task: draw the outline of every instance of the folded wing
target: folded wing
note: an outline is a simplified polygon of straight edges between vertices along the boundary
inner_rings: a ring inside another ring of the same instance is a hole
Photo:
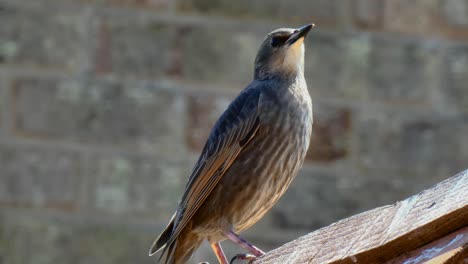
[[[150,252],[155,252],[165,246],[165,251],[169,248],[168,256],[170,253],[172,246],[181,232],[232,164],[236,158],[257,133],[260,126],[260,120],[258,114],[258,107],[261,93],[257,90],[253,89],[246,89],[232,102],[218,120],[212,130],[205,146],[193,170],[186,186],[185,191],[172,224],[168,227],[172,228],[172,231],[166,229],[164,237],[165,243],[158,238]]]

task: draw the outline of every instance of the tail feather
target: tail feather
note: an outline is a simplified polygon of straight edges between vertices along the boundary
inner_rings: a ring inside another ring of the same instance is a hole
[[[149,252],[149,256],[156,254],[159,250],[163,249],[170,238],[174,229],[174,226],[175,214],[174,214],[171,220],[164,230],[160,235],[153,243],[151,247]]]
[[[158,264],[162,259],[164,264],[183,264],[187,262],[191,257],[194,251],[201,245],[202,241],[197,234],[191,232],[186,229],[174,239],[171,241],[175,223],[175,214],[165,229],[161,234],[154,242],[150,249],[149,254],[151,256],[157,253],[158,251],[163,250],[160,256],[159,255]]]
[[[192,256],[195,250],[201,245],[202,241],[196,235],[194,236],[187,237],[183,239],[178,239],[168,247],[167,253],[167,257],[164,263],[167,264],[183,264],[187,263]]]
[[[162,256],[166,254],[166,258],[164,262],[166,264],[175,264],[176,262],[175,256],[174,252],[176,248],[176,246],[177,240],[170,245],[168,246],[167,250],[167,254],[165,253],[166,249],[164,250],[159,259],[159,261],[161,260]]]
[[[177,240],[169,245],[166,245],[166,246],[161,254],[158,259],[158,263],[162,261],[160,260],[165,256],[164,264],[170,264],[175,263],[174,254],[174,249],[175,251]]]

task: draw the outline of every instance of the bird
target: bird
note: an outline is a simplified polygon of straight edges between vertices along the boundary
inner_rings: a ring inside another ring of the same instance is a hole
[[[149,252],[150,257],[162,250],[158,263],[163,259],[165,264],[180,264],[187,263],[196,249],[207,239],[220,264],[229,264],[221,246],[220,241],[230,240],[247,250],[249,254],[238,254],[230,261],[245,260],[250,262],[266,253],[238,235],[253,225],[264,216],[285,192],[303,164],[309,146],[313,121],[312,100],[308,91],[304,74],[304,40],[315,24],[308,24],[299,28],[280,28],[268,33],[260,46],[255,60],[253,79],[227,107],[216,122],[191,173],[178,206],[168,225],[152,245]]]

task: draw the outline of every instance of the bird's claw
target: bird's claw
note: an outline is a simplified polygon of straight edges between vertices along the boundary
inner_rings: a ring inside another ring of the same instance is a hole
[[[230,264],[232,264],[237,260],[244,260],[248,261],[249,264],[253,262],[257,257],[253,255],[249,254],[238,254],[232,258],[230,262]]]

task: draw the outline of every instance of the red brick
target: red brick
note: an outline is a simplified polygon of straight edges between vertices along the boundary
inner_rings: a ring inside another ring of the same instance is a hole
[[[350,109],[342,107],[338,107],[321,103],[314,103],[314,122],[312,135],[308,153],[306,160],[314,162],[331,162],[347,158],[349,151],[349,138],[351,130],[351,123],[352,113]]]
[[[433,18],[433,15],[437,6],[435,0],[415,0],[411,1],[403,0],[393,0],[391,1],[385,1],[384,20],[384,24],[385,28],[391,31],[410,33],[416,33],[423,34],[425,33],[430,34],[434,32],[433,30],[435,22]]]
[[[384,28],[389,31],[430,36],[443,36],[456,39],[468,39],[468,3],[464,0],[439,1],[431,0],[416,0],[412,1],[398,0],[393,1],[385,1],[384,14]]]

